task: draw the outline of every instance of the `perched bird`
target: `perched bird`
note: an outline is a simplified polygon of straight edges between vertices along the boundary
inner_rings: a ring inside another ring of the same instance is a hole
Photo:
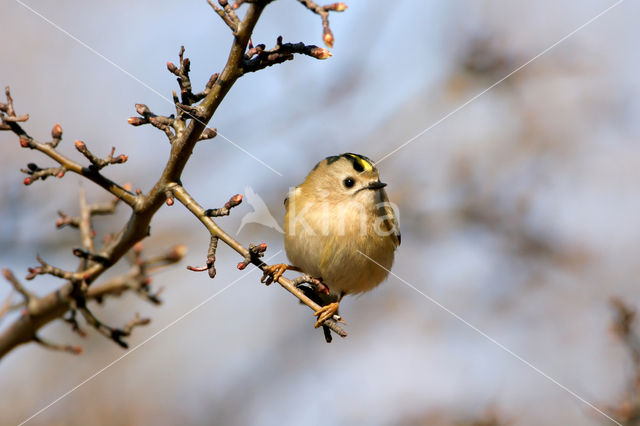
[[[286,212],[284,226],[286,254],[292,265],[280,264],[267,267],[263,278],[276,281],[286,269],[298,270],[318,279],[328,288],[328,295],[317,294],[322,306],[315,314],[318,318],[315,326],[319,327],[327,319],[336,314],[341,300],[345,295],[362,293],[371,290],[386,278],[394,260],[394,252],[401,240],[397,219],[384,190],[386,184],[381,182],[375,164],[365,156],[350,153],[327,157],[316,165],[301,184],[294,188],[285,200]]]

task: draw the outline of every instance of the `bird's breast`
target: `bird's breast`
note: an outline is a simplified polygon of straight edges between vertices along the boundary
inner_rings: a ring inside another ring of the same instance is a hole
[[[332,293],[358,293],[370,290],[385,279],[393,262],[395,246],[391,237],[380,230],[376,212],[366,211],[358,206],[335,205],[330,209],[327,204],[309,203],[302,205],[294,203],[295,199],[290,198],[285,219],[285,248],[290,262],[314,277],[321,277]]]

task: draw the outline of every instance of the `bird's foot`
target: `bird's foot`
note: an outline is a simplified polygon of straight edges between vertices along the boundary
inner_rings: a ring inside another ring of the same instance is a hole
[[[291,282],[298,288],[300,288],[306,284],[315,292],[319,294],[323,294],[328,295],[330,291],[327,285],[323,282],[321,278],[315,278],[308,275],[303,275],[296,278]]]
[[[269,285],[273,282],[277,282],[280,277],[287,270],[301,271],[300,269],[294,266],[286,264],[273,264],[275,265],[266,266],[263,272],[263,277],[261,278],[261,282]]]
[[[339,307],[339,303],[335,302],[329,304],[322,307],[315,312],[313,315],[319,317],[315,324],[315,328],[320,327],[324,321],[328,319],[333,317],[337,312]]]

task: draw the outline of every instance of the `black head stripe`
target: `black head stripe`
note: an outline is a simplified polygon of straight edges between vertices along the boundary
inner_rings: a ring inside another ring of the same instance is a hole
[[[330,157],[326,157],[327,163],[329,165],[330,165],[335,162],[339,160],[340,157],[338,156],[328,156]]]
[[[366,171],[375,170],[375,166],[373,162],[367,157],[358,154],[350,153],[345,153],[340,156],[348,159],[352,163],[354,170],[360,173],[366,170]]]

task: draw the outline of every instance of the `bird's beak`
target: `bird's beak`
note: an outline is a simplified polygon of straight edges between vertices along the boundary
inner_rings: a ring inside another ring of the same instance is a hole
[[[379,181],[375,181],[370,183],[365,187],[366,189],[377,190],[385,187],[388,184]]]

